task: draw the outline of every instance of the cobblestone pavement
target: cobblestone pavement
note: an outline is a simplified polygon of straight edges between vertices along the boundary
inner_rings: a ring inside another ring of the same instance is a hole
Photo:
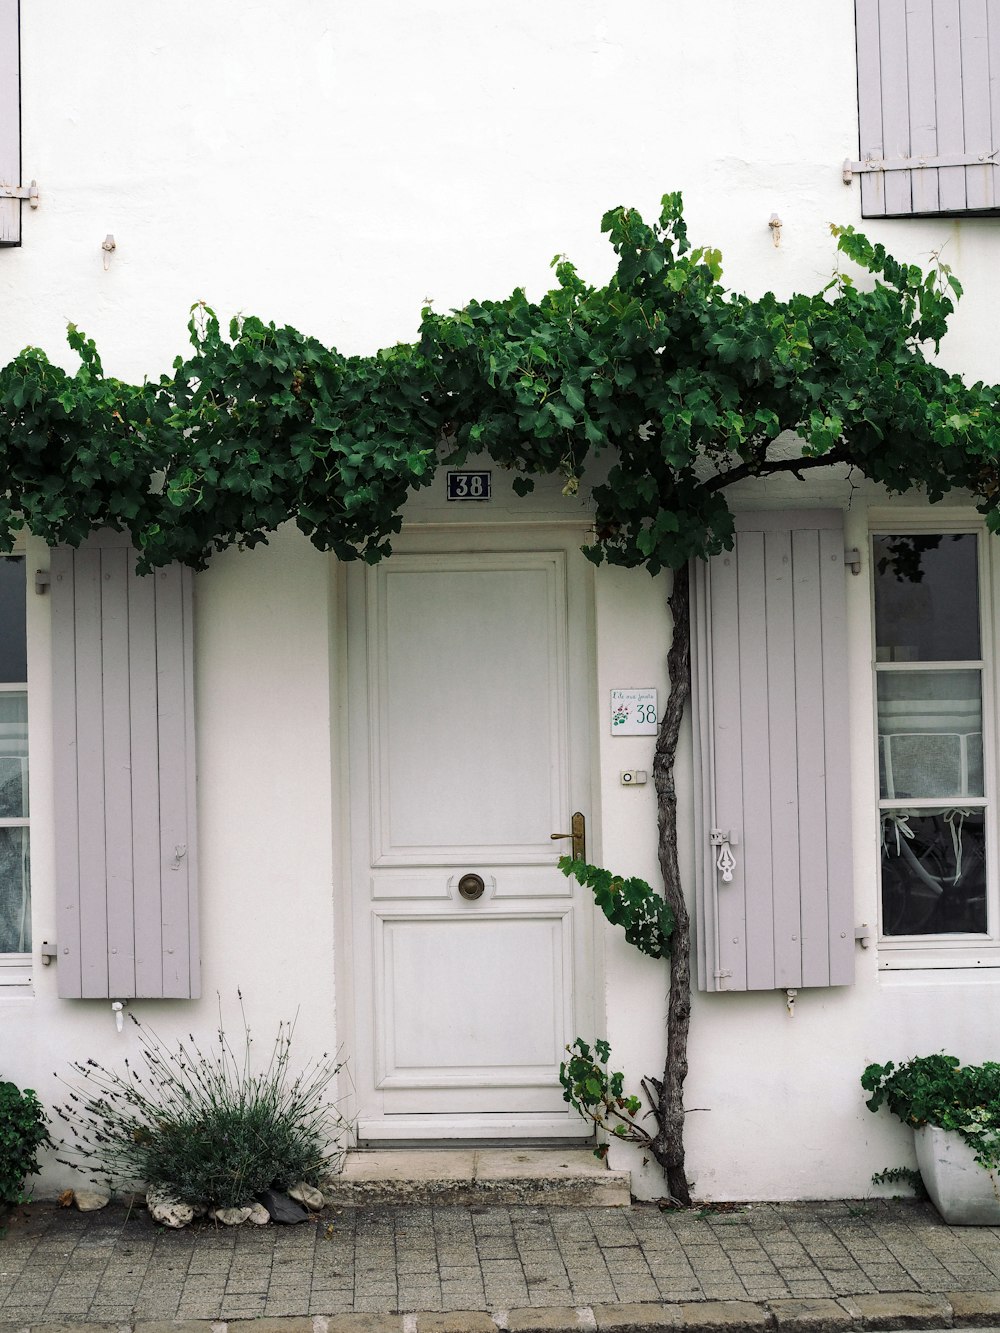
[[[329,1211],[300,1226],[226,1229],[204,1224],[178,1232],[158,1228],[142,1208],[129,1212],[119,1204],[89,1215],[37,1203],[9,1218],[0,1242],[0,1325],[175,1319],[230,1320],[263,1316],[337,1315],[343,1312],[503,1311],[624,1304],[856,1296],[880,1293],[1000,1293],[1000,1228],[949,1228],[927,1203],[871,1201],[745,1205],[730,1211],[661,1212],[654,1204],[615,1209],[495,1206],[400,1206]]]

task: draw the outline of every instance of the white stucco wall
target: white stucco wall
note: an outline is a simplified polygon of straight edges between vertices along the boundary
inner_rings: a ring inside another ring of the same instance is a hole
[[[858,150],[852,1],[741,0],[508,3],[500,8],[454,0],[336,5],[327,0],[108,1],[22,0],[23,176],[39,180],[41,208],[23,213],[23,247],[0,252],[0,360],[33,343],[69,367],[63,327],[71,319],[96,339],[111,374],[156,376],[184,346],[188,305],[204,298],[225,318],[238,310],[289,323],[355,353],[412,337],[425,297],[441,309],[524,285],[535,295],[550,281],[549,258],[563,251],[595,282],[610,274],[612,255],[598,228],[602,212],[622,202],[654,215],[664,190],[684,190],[692,240],[721,246],[728,281],[753,293],[819,287],[837,264],[828,223],[856,223],[900,256],[923,264],[941,248],[968,291],[941,356],[972,378],[1000,379],[995,317],[1000,241],[995,220],[861,222],[858,185],[844,187],[839,164]],[[214,1027],[217,990],[229,1012],[242,985],[259,1036],[301,1005],[300,1046],[306,1055],[339,1043],[334,996],[334,901],[342,887],[344,757],[336,722],[343,643],[335,566],[290,532],[265,549],[216,557],[196,586],[204,1000],[191,1004],[134,1005],[166,1035]],[[792,1018],[780,994],[695,997],[688,1102],[689,1165],[696,1194],[705,1198],[863,1195],[873,1170],[910,1160],[902,1128],[865,1112],[856,1079],[867,1061],[945,1047],[971,1060],[990,1055],[1000,975],[878,975],[876,950],[858,951],[855,988],[801,993]],[[36,966],[33,996],[0,997],[0,1075],[47,1091],[54,1070],[72,1058],[116,1059],[135,1038],[116,1034],[108,1004],[58,1001],[54,970]],[[596,709],[613,685],[655,684],[663,691],[668,580],[604,570],[596,576]],[[632,1078],[660,1070],[666,972],[606,932],[606,1023],[616,1057]],[[873,921],[876,908],[868,580],[849,582],[857,921]],[[651,766],[652,742],[601,736],[598,761],[603,857],[616,870],[655,877],[653,788],[622,789],[620,769]],[[32,833],[36,942],[54,930],[46,603],[30,593]],[[618,1147],[643,1195],[660,1193],[658,1175]],[[809,499],[847,506],[844,482],[811,484]],[[852,543],[864,547],[865,496],[851,506]],[[681,810],[685,870],[691,878],[690,806]],[[778,249],[766,224],[773,212],[784,222]],[[100,243],[110,232],[118,245],[106,269]],[[45,550],[32,543],[28,568],[45,564]]]

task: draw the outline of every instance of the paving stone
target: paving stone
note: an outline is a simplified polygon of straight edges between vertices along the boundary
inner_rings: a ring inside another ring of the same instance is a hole
[[[837,1333],[852,1327],[852,1318],[837,1301],[830,1298],[804,1299],[799,1298],[785,1298],[767,1301],[768,1306],[774,1318],[777,1329],[782,1333],[786,1330],[790,1333]]]
[[[1000,1291],[947,1291],[944,1296],[952,1305],[955,1326],[976,1327],[989,1327],[1000,1326]]]
[[[880,1293],[842,1298],[841,1303],[847,1312],[866,1329],[877,1330],[929,1329],[938,1329],[950,1325],[952,1316],[952,1306],[944,1296],[910,1292]]]
[[[692,1333],[697,1330],[753,1330],[766,1328],[770,1322],[768,1313],[757,1304],[735,1300],[722,1300],[699,1303],[683,1303],[680,1308],[684,1321],[684,1328]]]
[[[677,1306],[648,1304],[621,1304],[617,1305],[594,1305],[593,1310],[599,1333],[657,1333],[661,1330],[672,1330],[683,1328],[683,1318]]]
[[[135,1333],[208,1333],[204,1321],[190,1319],[174,1321],[140,1321],[135,1324]]]
[[[269,1318],[265,1316],[249,1321],[233,1320],[228,1323],[228,1333],[314,1333],[312,1318]],[[167,1333],[171,1326],[165,1324],[162,1329]],[[202,1327],[201,1333],[207,1333]],[[136,1333],[141,1333],[137,1327]]]
[[[90,1322],[51,1322],[46,1320],[43,1329],[38,1329],[36,1333],[121,1333],[123,1326],[121,1321],[96,1323]],[[13,1327],[24,1328],[24,1323]],[[34,1319],[30,1323],[35,1324]]]
[[[437,1312],[418,1314],[416,1321],[416,1333],[497,1333],[497,1326],[487,1313],[475,1311],[455,1311],[453,1312]]]
[[[401,1316],[366,1313],[333,1314],[329,1320],[328,1333],[402,1333],[403,1320]]]
[[[576,1307],[547,1307],[549,1308],[509,1310],[507,1317],[506,1326],[510,1333],[564,1333],[587,1328],[588,1324],[582,1321]]]

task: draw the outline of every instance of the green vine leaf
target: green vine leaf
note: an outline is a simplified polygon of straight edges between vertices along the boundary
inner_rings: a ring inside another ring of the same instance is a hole
[[[658,958],[669,956],[671,940],[675,922],[673,911],[661,895],[657,894],[646,881],[635,877],[625,878],[613,875],[610,871],[567,856],[559,857],[558,866],[564,875],[574,878],[583,886],[591,889],[596,903],[610,922],[623,928],[626,940],[648,956]]]

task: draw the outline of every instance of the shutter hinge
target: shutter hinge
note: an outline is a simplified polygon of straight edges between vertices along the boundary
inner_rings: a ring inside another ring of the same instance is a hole
[[[860,550],[856,548],[845,549],[844,556],[844,563],[851,571],[854,576],[860,575],[862,567],[862,559]]]
[[[1000,165],[995,159],[1000,149],[977,155],[972,154],[930,157],[926,156],[887,160],[871,157],[857,161],[846,159],[843,164],[843,182],[850,186],[854,174],[862,174],[891,171],[930,169],[984,165],[996,167]]]
[[[43,594],[47,592],[51,585],[51,576],[49,570],[37,569],[35,575],[34,585],[36,594]]]
[[[855,928],[854,936],[856,941],[861,944],[862,948],[868,949],[872,933],[870,928],[866,922]]]
[[[731,970],[718,970],[713,973],[714,980],[718,983],[722,983],[733,975]],[[724,985],[720,985],[717,988],[721,991],[726,989]]]
[[[28,187],[18,186],[0,185],[0,199],[6,198],[10,199],[27,200],[32,208],[37,208],[39,204],[39,192],[36,181],[32,180]]]
[[[43,966],[49,966],[57,957],[57,948],[55,944],[51,944],[47,941],[43,941],[39,950],[41,961]]]

